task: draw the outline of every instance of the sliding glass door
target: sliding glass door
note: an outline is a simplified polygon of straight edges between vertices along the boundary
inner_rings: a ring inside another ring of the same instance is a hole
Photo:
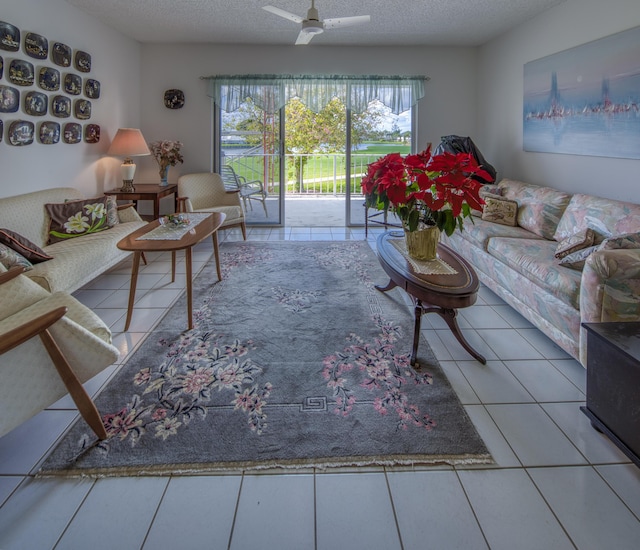
[[[398,77],[308,77],[249,76],[245,77],[212,77],[212,96],[215,100],[214,153],[214,169],[235,180],[228,185],[240,185],[249,225],[309,225],[324,226],[365,225],[364,200],[360,188],[360,183],[369,163],[390,152],[409,153],[412,149],[412,124],[415,101],[420,98],[421,87],[407,85],[407,79]]]

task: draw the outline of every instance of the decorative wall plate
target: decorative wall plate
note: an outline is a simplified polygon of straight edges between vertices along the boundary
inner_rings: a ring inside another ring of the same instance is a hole
[[[96,80],[92,79],[86,79],[84,87],[85,94],[88,98],[92,99],[96,99],[100,97],[100,82]]]
[[[24,120],[17,120],[12,122],[9,128],[8,139],[11,145],[18,146],[28,145],[32,143],[34,138],[34,126],[33,122]]]
[[[43,89],[47,91],[56,91],[60,89],[60,73],[57,69],[50,67],[41,67],[39,71],[38,80],[38,85]]]
[[[51,112],[55,117],[64,118],[70,117],[71,113],[71,101],[68,97],[60,95],[53,96],[51,107]]]
[[[84,99],[79,99],[74,101],[74,114],[77,119],[84,120],[90,119],[91,115],[91,101]]]
[[[4,63],[3,60],[2,56],[0,56],[0,78],[2,78],[3,74]]]
[[[43,116],[47,113],[48,103],[48,97],[43,93],[35,91],[30,91],[24,96],[23,108],[26,114],[34,116]]]
[[[70,47],[62,43],[56,42],[52,48],[51,57],[54,63],[60,66],[67,67],[71,66],[71,54],[72,52]]]
[[[72,144],[79,143],[82,138],[82,126],[77,123],[66,123],[64,126],[63,140],[65,143]]]
[[[25,34],[24,46],[25,52],[31,57],[42,60],[47,59],[48,53],[48,40],[44,37],[35,33],[29,32]]]
[[[172,109],[178,109],[184,106],[185,99],[184,92],[178,89],[171,89],[165,91],[164,96],[164,103],[167,108]]]
[[[16,85],[27,86],[34,84],[34,68],[33,64],[25,60],[17,59],[13,59],[11,62],[9,67],[8,80]]]
[[[19,50],[20,42],[20,30],[13,25],[0,20],[0,47],[1,49],[14,52]]]
[[[60,125],[58,122],[50,121],[46,121],[41,123],[39,131],[39,139],[42,144],[55,144],[59,142],[60,138]]]
[[[20,92],[15,88],[8,86],[0,85],[0,113],[12,113],[17,111],[19,107]]]
[[[93,124],[87,124],[85,127],[85,142],[92,144],[100,142],[100,134],[101,130],[99,125]]]
[[[64,78],[64,91],[72,95],[80,95],[82,88],[82,80],[80,76],[72,73],[67,73]]]
[[[87,73],[91,71],[91,55],[86,52],[79,50],[75,52],[74,62],[75,60],[75,67],[78,71]]]

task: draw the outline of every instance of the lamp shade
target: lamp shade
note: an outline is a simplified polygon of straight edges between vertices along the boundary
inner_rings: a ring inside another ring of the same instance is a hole
[[[151,153],[147,144],[140,130],[132,128],[119,128],[110,146],[107,154],[117,156],[123,156],[128,157],[150,155]]]

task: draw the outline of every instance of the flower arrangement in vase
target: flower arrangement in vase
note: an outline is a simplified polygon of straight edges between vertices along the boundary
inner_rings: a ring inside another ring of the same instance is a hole
[[[435,243],[431,251],[422,253],[418,259],[434,259],[440,230],[450,235],[457,229],[463,230],[463,220],[471,215],[471,209],[482,210],[484,202],[478,193],[482,185],[474,176],[490,179],[490,175],[480,167],[471,153],[443,153],[432,157],[430,146],[425,151],[404,157],[398,153],[391,153],[368,165],[368,170],[361,183],[367,206],[381,210],[392,209],[401,221],[404,229],[410,254],[412,241],[417,240],[416,232],[437,228]]]
[[[154,156],[160,167],[159,172],[161,179],[161,185],[168,185],[168,172],[169,166],[174,166],[178,163],[183,163],[183,157],[180,152],[182,145],[179,141],[164,140],[162,141],[149,142],[149,147],[153,156]]]

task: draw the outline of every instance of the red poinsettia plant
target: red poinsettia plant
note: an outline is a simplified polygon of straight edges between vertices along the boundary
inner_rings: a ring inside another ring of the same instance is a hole
[[[482,210],[484,202],[478,193],[482,185],[474,176],[489,181],[491,177],[477,162],[471,153],[443,153],[432,157],[430,146],[424,151],[418,154],[403,156],[398,153],[391,153],[368,165],[367,173],[360,183],[367,202],[367,206],[383,210],[391,208],[401,220],[406,230],[415,231],[425,226],[436,226],[450,236],[457,228],[463,230],[463,219],[470,216],[472,209]]]

